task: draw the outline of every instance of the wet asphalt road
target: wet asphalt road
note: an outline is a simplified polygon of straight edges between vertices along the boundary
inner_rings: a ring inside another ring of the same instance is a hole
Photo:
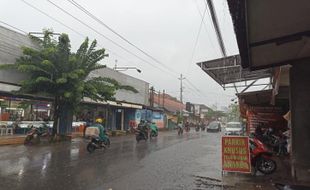
[[[15,190],[27,189],[32,190],[38,189],[77,190],[77,189],[102,190],[110,189],[117,190],[155,189],[172,190],[187,189],[221,189],[220,187],[211,185],[218,182],[212,179],[221,179],[221,163],[220,152],[221,148],[220,141],[221,133],[216,133],[196,132],[193,130],[189,133],[184,133],[182,137],[177,135],[176,131],[166,132],[160,132],[158,138],[151,141],[136,143],[134,136],[115,137],[111,138],[111,147],[105,151],[101,149],[90,155],[86,150],[86,140],[74,139],[71,143],[69,142],[51,145],[31,146],[26,147],[22,145],[18,146],[4,146],[0,147],[0,189]],[[202,185],[202,181],[211,177],[207,185]]]

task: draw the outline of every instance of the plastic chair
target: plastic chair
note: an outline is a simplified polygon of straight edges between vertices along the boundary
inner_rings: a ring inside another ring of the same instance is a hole
[[[6,128],[0,127],[0,136],[1,136],[5,135],[6,131]]]
[[[11,127],[7,127],[6,130],[6,135],[13,135],[13,128]]]

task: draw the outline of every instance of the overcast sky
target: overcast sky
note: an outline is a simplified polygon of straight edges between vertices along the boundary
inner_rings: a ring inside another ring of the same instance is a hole
[[[180,90],[180,82],[175,75],[183,74],[195,87],[184,81],[184,100],[196,103],[203,103],[209,106],[217,104],[218,107],[230,104],[234,94],[234,89],[224,90],[194,63],[222,57],[209,14],[206,12],[205,23],[202,27],[197,45],[194,52],[195,43],[201,22],[201,15],[205,8],[205,0],[74,0],[77,2],[110,27],[134,44],[161,62],[165,67],[156,62],[134,48],[65,0],[50,0],[102,34],[106,36],[147,62],[141,60],[107,40],[101,35],[95,32],[61,11],[46,0],[25,0],[25,1],[77,31],[79,34],[60,24],[27,5],[21,0],[0,0],[0,21],[8,23],[27,32],[38,32],[45,28],[51,28],[56,32],[69,34],[72,46],[72,50],[76,50],[87,35],[91,39],[97,39],[99,46],[107,49],[109,56],[102,62],[112,68],[117,60],[117,66],[135,66],[141,69],[142,73],[134,71],[125,71],[125,73],[148,82],[158,90],[165,90],[170,94],[179,98]],[[238,49],[226,0],[213,0],[227,51],[228,55],[238,54]],[[195,88],[200,88],[198,92]]]

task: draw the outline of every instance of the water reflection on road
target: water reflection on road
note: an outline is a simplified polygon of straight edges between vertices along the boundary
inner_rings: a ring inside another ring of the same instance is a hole
[[[160,132],[159,137],[150,141],[137,143],[134,136],[128,136],[111,138],[111,147],[106,150],[101,149],[90,155],[86,150],[86,145],[87,141],[80,139],[75,139],[71,142],[67,142],[58,144],[27,147],[22,145],[18,146],[6,146],[0,147],[0,178],[1,184],[0,189],[106,189],[110,188],[117,189],[163,189],[167,188],[178,189],[190,189],[195,188],[194,180],[192,176],[197,174],[202,175],[207,175],[211,177],[220,178],[220,134],[208,134],[204,132],[197,133],[193,131],[189,134],[185,133],[179,137],[174,130],[173,132]]]

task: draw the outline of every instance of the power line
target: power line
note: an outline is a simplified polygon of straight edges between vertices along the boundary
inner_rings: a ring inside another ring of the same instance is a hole
[[[24,0],[20,0],[24,3],[37,11],[51,19],[61,25],[67,28],[77,34],[81,37],[85,38],[86,36],[69,26],[57,19],[48,14],[36,7]],[[123,59],[125,59],[121,57],[121,56],[109,49],[105,48],[103,48],[109,51],[113,54]],[[99,46],[99,43],[98,44]]]
[[[186,82],[197,91],[197,92],[206,97],[207,96],[203,93],[205,92],[203,92],[196,87],[189,79],[186,79]],[[231,97],[234,95],[230,95],[222,93],[208,92],[209,94],[222,95],[226,96],[227,97]]]
[[[205,8],[203,15],[201,19],[201,20],[198,31],[195,42],[191,56],[190,62],[188,63],[187,70],[188,71],[191,64],[193,60],[196,49],[200,35],[202,26],[204,22],[204,18],[206,13],[207,8]]]
[[[70,3],[82,11],[97,22],[105,27],[120,38],[138,50],[151,59],[157,63],[161,65],[167,69],[173,72],[174,72],[174,70],[170,68],[161,62],[157,59],[152,56],[148,53],[140,48],[136,45],[131,42],[106,24],[101,20],[97,17],[91,13],[85,8],[81,5],[76,2],[77,1],[71,0],[66,0]]]
[[[70,16],[85,26],[89,28],[99,35],[103,37],[107,40],[114,44],[115,45],[122,49],[128,53],[145,62],[162,71],[167,73],[166,71],[156,65],[153,64],[133,53],[117,43],[103,34],[101,33],[97,30],[87,24],[81,20],[70,13],[59,6],[53,2],[49,0],[47,0],[49,3],[53,5],[60,10],[66,14]]]
[[[5,22],[1,21],[0,22],[1,23],[10,27],[24,34],[26,34],[28,33],[23,30],[17,28]]]
[[[204,19],[204,21],[203,24],[207,34],[208,40],[209,40],[211,45],[213,48],[212,47],[213,53],[215,53],[216,55],[215,49],[216,49],[214,44],[208,32],[208,28],[206,23]],[[197,0],[195,1],[196,3],[196,7],[201,18],[202,20],[203,16],[203,15],[200,10],[199,7]],[[209,16],[210,16],[210,14],[207,7],[206,2],[205,4],[205,8]],[[212,23],[211,25],[213,26]]]
[[[84,38],[88,36],[82,34],[73,28],[67,25],[59,20],[48,14],[43,11],[37,7],[31,4],[24,0],[20,0],[24,3],[37,11],[46,16],[52,20],[65,27],[82,37]],[[132,61],[125,60],[127,59],[121,56],[117,53],[113,51],[110,49],[104,47],[98,43],[98,45],[102,46],[103,48],[107,50],[111,53],[120,58],[126,61],[127,62],[132,63]],[[162,71],[167,72],[165,71],[160,68],[155,67],[158,69]],[[152,65],[151,63],[150,65]],[[174,76],[173,78],[175,78]]]

